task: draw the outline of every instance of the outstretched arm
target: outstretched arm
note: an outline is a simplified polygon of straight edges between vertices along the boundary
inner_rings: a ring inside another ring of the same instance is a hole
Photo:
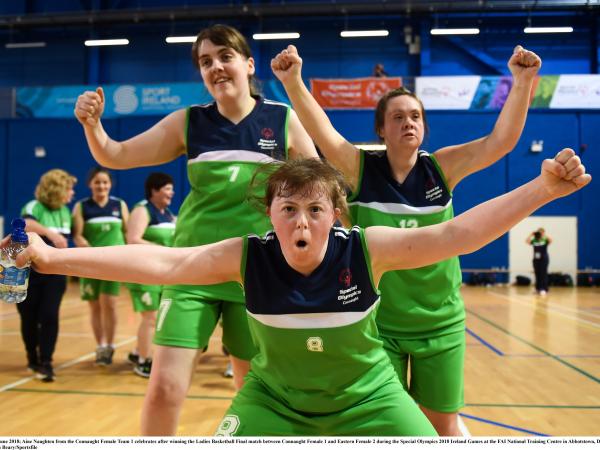
[[[198,247],[174,248],[152,245],[128,245],[90,248],[55,249],[45,244],[37,234],[29,234],[30,244],[17,258],[16,262],[19,267],[30,262],[35,270],[42,273],[60,274],[117,281],[147,284],[190,284],[205,285],[233,281],[241,282],[241,274],[242,238],[236,238]]]
[[[514,149],[522,133],[525,123],[529,106],[530,95],[533,82],[541,66],[541,60],[538,55],[517,45],[508,63],[513,79],[512,87],[499,115],[493,130],[489,135],[467,143],[441,148],[435,154],[452,190],[465,177],[489,166],[500,159]]]
[[[98,163],[108,168],[117,169],[125,169],[137,167],[157,165],[168,162],[176,158],[184,152],[184,133],[186,117],[186,111],[182,109],[169,114],[150,129],[123,142],[112,140],[103,127],[100,119],[104,111],[105,105],[104,90],[100,87],[93,91],[87,91],[79,96],[75,107],[74,114],[83,127],[88,145],[93,156]]]
[[[499,237],[538,208],[555,199],[571,194],[590,182],[591,178],[572,149],[564,149],[554,158],[543,161],[541,174],[537,178],[508,193],[481,204],[447,222],[417,229],[400,229],[385,227],[370,227],[366,231],[375,280],[378,282],[382,274],[387,271],[422,267],[455,256],[473,252]]]
[[[329,162],[342,172],[351,186],[355,187],[358,183],[359,161],[359,150],[355,147],[336,131],[326,114],[307,89],[301,77],[302,60],[299,55],[295,46],[290,45],[271,60],[271,68],[276,77],[281,81],[301,123]]]

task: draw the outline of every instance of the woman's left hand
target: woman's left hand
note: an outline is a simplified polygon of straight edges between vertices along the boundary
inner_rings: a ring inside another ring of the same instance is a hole
[[[517,45],[514,49],[511,57],[508,62],[508,67],[513,77],[514,81],[531,81],[538,73],[542,64],[541,58],[534,52],[524,49],[521,45]]]

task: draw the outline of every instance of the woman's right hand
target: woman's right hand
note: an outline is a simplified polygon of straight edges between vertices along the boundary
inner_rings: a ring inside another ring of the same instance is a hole
[[[44,242],[38,234],[31,232],[27,232],[29,244],[21,253],[19,253],[15,261],[17,267],[23,267],[30,263],[35,270],[41,273],[45,273],[49,269],[48,266],[52,259],[52,252],[56,250]],[[2,242],[2,246],[6,245],[9,239],[5,238]]]
[[[78,121],[84,126],[89,126],[96,127],[104,111],[105,103],[103,88],[99,87],[94,91],[86,91],[78,97],[75,107],[74,113]]]
[[[301,75],[302,61],[295,46],[293,45],[288,45],[288,47],[275,56],[271,61],[271,68],[275,76],[285,85],[289,82],[294,80],[301,80]]]

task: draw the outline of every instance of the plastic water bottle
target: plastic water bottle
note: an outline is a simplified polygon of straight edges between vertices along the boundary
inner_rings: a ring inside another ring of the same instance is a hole
[[[26,222],[22,219],[18,218],[13,220],[11,224],[12,228],[11,239],[8,245],[0,250],[0,300],[6,303],[19,303],[26,299],[30,270],[29,265],[22,268],[17,268],[15,264],[16,256],[28,246],[28,238],[25,230]]]

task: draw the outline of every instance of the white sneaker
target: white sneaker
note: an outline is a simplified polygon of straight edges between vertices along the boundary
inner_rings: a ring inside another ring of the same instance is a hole
[[[545,297],[547,295],[547,291],[543,290],[542,289],[539,293],[540,296]]]
[[[223,374],[224,377],[229,378],[233,378],[233,372],[231,363],[232,362],[228,363],[227,367]]]

